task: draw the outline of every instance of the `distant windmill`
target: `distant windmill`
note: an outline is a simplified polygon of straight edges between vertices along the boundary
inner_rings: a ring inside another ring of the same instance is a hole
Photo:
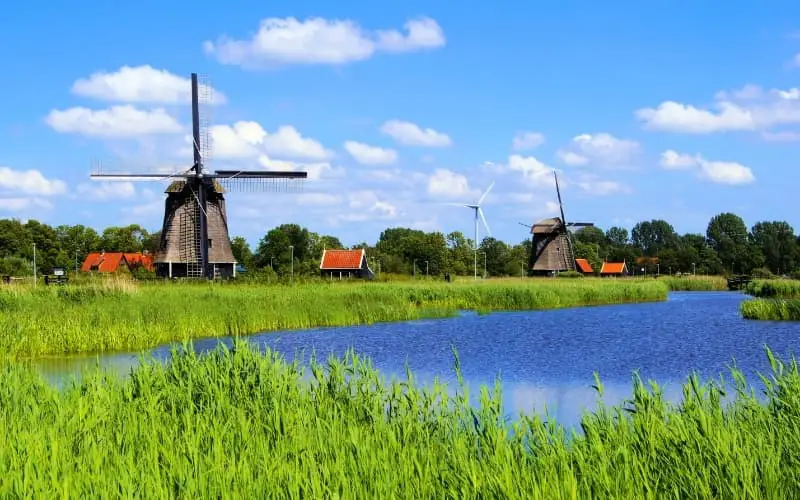
[[[210,155],[209,125],[207,116],[201,117],[199,90],[201,86],[204,100],[210,105],[211,87],[206,83],[199,87],[197,74],[191,73],[191,90],[193,165],[183,172],[167,175],[155,173],[140,174],[128,173],[111,174],[96,170],[90,177],[94,179],[105,179],[114,178],[118,180],[134,178],[164,180],[175,179],[166,190],[165,212],[159,246],[154,261],[157,275],[163,277],[193,277],[198,278],[235,277],[235,261],[230,243],[225,205],[223,184],[229,187],[235,186],[247,191],[255,191],[257,187],[268,187],[277,185],[280,180],[286,186],[291,180],[307,179],[307,172],[293,171],[262,171],[216,170],[214,174],[204,171],[204,163]]]
[[[530,267],[534,274],[553,274],[562,271],[576,271],[576,266],[574,246],[570,232],[568,228],[593,226],[593,223],[583,222],[567,222],[564,213],[564,209],[560,192],[557,173],[553,171],[558,202],[561,217],[556,217],[540,220],[531,226],[521,223],[520,224],[531,228],[532,240],[531,260]]]
[[[492,182],[485,192],[483,193],[475,204],[467,204],[449,203],[449,205],[462,206],[473,209],[474,213],[474,278],[477,279],[477,253],[479,242],[479,218],[486,229],[488,236],[491,236],[491,232],[482,209],[481,205],[484,200],[493,187],[496,182]]]

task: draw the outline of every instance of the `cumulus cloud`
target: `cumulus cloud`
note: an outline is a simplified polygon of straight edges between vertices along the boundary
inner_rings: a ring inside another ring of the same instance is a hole
[[[97,181],[90,183],[81,183],[76,188],[76,194],[82,199],[99,200],[103,201],[108,200],[132,199],[136,194],[136,190],[132,181]]]
[[[268,133],[259,123],[252,121],[240,121],[230,125],[218,125],[211,128],[211,136],[215,158],[223,160],[257,158],[261,154],[273,155],[279,157],[308,160],[325,160],[331,157],[333,153],[326,149],[316,140],[302,136],[293,126],[284,125],[279,127],[274,133]]]
[[[451,138],[446,134],[435,130],[431,128],[421,128],[420,126],[410,122],[398,120],[391,120],[386,122],[381,126],[380,131],[384,134],[390,137],[400,144],[411,146],[432,147],[446,147],[452,144]]]
[[[191,79],[175,75],[164,69],[156,69],[149,65],[144,65],[133,67],[126,65],[114,72],[99,71],[92,74],[88,77],[79,79],[72,84],[71,92],[76,95],[106,101],[129,103],[161,103],[166,104],[189,103],[191,98]],[[213,97],[208,104],[224,104],[227,100],[226,96],[217,90],[200,83],[199,88],[199,95]]]
[[[0,193],[11,193],[31,195],[50,196],[65,193],[67,188],[63,181],[55,179],[48,179],[39,170],[28,170],[24,171],[11,169],[10,167],[0,166]]]
[[[666,100],[654,108],[643,108],[636,111],[635,115],[646,130],[693,134],[706,134],[737,131],[768,131],[774,127],[800,124],[800,88],[791,88],[787,90],[775,89],[766,90],[759,86],[750,84],[736,90],[717,92],[711,105],[703,107]]]
[[[354,141],[345,141],[344,146],[345,150],[359,163],[365,165],[386,165],[394,163],[397,159],[398,155],[396,151],[392,149],[377,147]]]
[[[428,177],[427,188],[428,194],[438,197],[453,198],[475,197],[479,196],[478,190],[470,188],[468,180],[464,175],[445,169],[435,169],[435,172]]]
[[[512,149],[515,151],[522,151],[534,149],[545,143],[545,139],[544,135],[538,132],[523,131],[516,133],[512,141]]]
[[[302,20],[292,17],[280,18],[271,17],[262,20],[256,33],[248,39],[236,39],[225,35],[218,38],[216,42],[206,41],[203,45],[206,54],[223,64],[240,66],[245,69],[260,69],[293,64],[320,64],[339,65],[370,59],[376,52],[399,53],[435,49],[444,46],[446,41],[443,31],[436,21],[427,17],[409,20],[404,24],[405,34],[395,29],[370,31],[351,20],[312,17]]]
[[[635,141],[617,138],[607,133],[599,133],[597,134],[582,134],[574,137],[567,148],[560,149],[557,153],[558,159],[564,163],[571,166],[595,165],[609,167],[629,166],[640,150],[640,145]]]
[[[75,107],[64,110],[52,110],[45,119],[46,124],[58,132],[106,138],[131,138],[143,135],[179,133],[183,130],[179,123],[163,109],[142,110],[130,105],[119,105],[108,109],[94,110],[83,107]]]
[[[694,170],[699,178],[707,180],[714,183],[732,185],[748,184],[755,181],[755,177],[750,168],[739,163],[723,161],[709,161],[699,154],[691,155],[679,153],[673,150],[668,150],[663,152],[659,163],[662,168],[670,170]]]

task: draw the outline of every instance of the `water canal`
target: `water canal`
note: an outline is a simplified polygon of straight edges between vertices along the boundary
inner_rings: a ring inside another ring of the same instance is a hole
[[[593,409],[598,397],[592,388],[594,371],[598,373],[606,391],[605,404],[617,404],[630,395],[632,374],[636,369],[643,378],[658,381],[669,400],[678,401],[681,396],[681,385],[694,370],[706,379],[728,373],[733,363],[757,384],[756,373],[770,370],[763,346],[767,345],[783,360],[800,351],[800,323],[747,321],[739,316],[739,303],[747,297],[739,292],[673,292],[666,302],[526,312],[506,312],[483,315],[468,313],[455,318],[340,328],[315,329],[250,336],[250,341],[273,348],[290,358],[315,351],[318,358],[343,354],[349,347],[371,358],[374,365],[387,376],[404,377],[406,362],[421,383],[431,382],[435,376],[456,385],[451,345],[459,352],[463,373],[474,395],[480,384],[492,385],[499,374],[502,380],[505,405],[510,416],[541,410],[546,403],[550,415],[565,425],[576,424],[583,409]],[[96,364],[124,375],[138,363],[138,353],[35,361],[37,368],[50,380],[57,383]],[[200,353],[215,348],[220,341],[230,344],[231,338],[196,340],[193,347]],[[169,359],[170,346],[163,346],[147,352],[159,361]]]

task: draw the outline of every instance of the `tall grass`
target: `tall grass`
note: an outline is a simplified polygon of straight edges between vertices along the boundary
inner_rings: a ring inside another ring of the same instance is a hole
[[[743,302],[740,307],[741,316],[746,319],[785,321],[800,321],[800,281],[776,279],[778,280],[754,280],[746,285],[744,291],[748,294],[758,298]]]
[[[739,373],[734,372],[734,403],[722,404],[723,389],[691,377],[684,386],[683,401],[676,406],[665,401],[659,388],[634,378],[632,401],[583,415],[580,434],[536,415],[523,415],[511,424],[504,419],[500,386],[480,388],[480,405],[470,405],[468,387],[417,387],[410,372],[406,380],[384,381],[366,360],[353,355],[310,366],[310,374],[272,352],[262,355],[238,341],[230,351],[220,348],[206,356],[176,355],[168,365],[142,364],[125,380],[97,373],[59,392],[20,363],[0,363],[0,472],[0,494],[4,497],[80,497],[406,498],[794,498],[800,491],[800,426],[800,375],[794,361],[787,367],[770,356],[774,374],[767,381],[767,404],[760,403]]]
[[[168,342],[200,337],[250,334],[258,332],[409,320],[427,317],[446,317],[466,308],[480,311],[536,309],[665,300],[668,287],[656,282],[599,281],[576,282],[519,280],[506,282],[381,284],[377,283],[328,283],[295,286],[229,285],[214,283],[173,284],[169,283],[138,285],[125,281],[82,286],[24,287],[0,287],[0,353],[22,357],[144,349]]]
[[[665,276],[658,279],[664,281],[672,291],[719,291],[728,290],[727,281],[724,277],[718,276],[695,276],[687,277]]]
[[[747,284],[744,289],[745,293],[760,298],[784,298],[789,299],[796,298],[800,298],[800,280],[776,279],[774,280],[754,280]]]

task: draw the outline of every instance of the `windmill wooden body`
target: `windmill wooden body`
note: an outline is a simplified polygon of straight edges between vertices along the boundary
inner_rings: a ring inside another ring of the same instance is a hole
[[[236,187],[251,191],[277,186],[285,187],[296,181],[307,178],[307,172],[295,171],[261,171],[217,170],[213,173],[206,173],[204,161],[210,149],[207,119],[201,122],[198,78],[196,72],[191,74],[193,160],[193,166],[184,172],[166,175],[154,173],[144,174],[94,172],[91,177],[95,179],[108,179],[145,178],[157,180],[173,180],[166,190],[165,210],[159,247],[153,260],[157,276],[174,278],[181,277],[196,278],[235,277],[236,263],[230,243],[224,192]],[[210,97],[210,85],[204,85],[205,96]]]
[[[554,171],[556,189],[561,217],[556,217],[540,220],[532,225],[530,231],[532,235],[532,246],[529,267],[533,275],[548,275],[564,271],[576,271],[576,265],[574,247],[569,227],[580,227],[593,226],[593,223],[581,222],[565,223],[566,220],[556,172]]]

